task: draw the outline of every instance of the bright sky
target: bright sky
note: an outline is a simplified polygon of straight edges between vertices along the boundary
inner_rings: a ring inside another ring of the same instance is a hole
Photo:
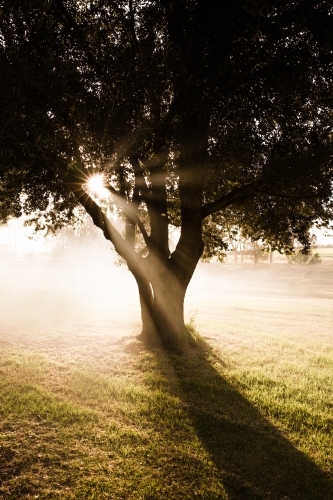
[[[45,238],[41,235],[33,236],[33,227],[24,227],[24,218],[22,217],[18,219],[12,219],[5,225],[0,226],[0,246],[4,246],[6,248],[12,253],[17,255],[29,253],[49,251]]]
[[[322,230],[315,228],[312,229],[311,233],[316,235],[317,237],[317,244],[322,245],[324,245],[333,244],[333,231]],[[328,236],[325,235],[328,234]]]
[[[11,219],[7,225],[0,226],[0,246],[5,246],[12,254],[20,255],[30,253],[49,252],[49,241],[41,235],[37,235],[33,236],[33,229],[30,227],[24,227],[24,218],[22,217],[19,219]],[[333,244],[333,231],[330,231],[330,236],[325,236],[326,231],[313,228],[311,232],[317,236],[317,244],[324,245]],[[175,244],[178,239],[178,233],[176,234],[170,233],[170,245],[173,251]],[[105,195],[106,189],[98,183],[94,187],[97,196],[97,189],[104,190],[101,194]]]

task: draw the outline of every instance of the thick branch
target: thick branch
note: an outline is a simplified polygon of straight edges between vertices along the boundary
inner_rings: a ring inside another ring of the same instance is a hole
[[[114,245],[115,249],[127,262],[129,266],[132,265],[134,266],[139,264],[138,259],[140,259],[134,249],[129,246],[121,235],[106,216],[98,205],[86,192],[83,187],[86,181],[86,175],[82,172],[82,168],[79,163],[73,163],[69,172],[68,173],[68,180],[72,190],[77,200],[91,217],[95,225],[102,230],[105,237],[108,240]]]
[[[254,194],[254,185],[251,183],[239,188],[233,190],[227,194],[221,197],[217,200],[211,203],[204,205],[202,209],[202,219],[203,219],[212,214],[219,211],[224,209],[230,205],[238,202],[249,197]]]
[[[141,232],[145,242],[148,247],[150,243],[150,240],[147,232],[142,222],[136,212],[136,208],[132,202],[127,202],[127,200],[122,196],[109,184],[105,184],[105,186],[109,191],[113,197],[114,201],[117,205],[119,207],[123,210],[125,214],[133,223],[137,224]]]
[[[147,269],[145,260],[141,255],[136,252],[132,246],[127,244],[125,240],[117,230],[111,223],[102,210],[82,188],[78,188],[76,183],[76,187],[73,191],[78,201],[92,218],[95,225],[102,230],[105,237],[108,240],[113,244],[118,254],[125,259],[129,269],[131,271],[138,283],[149,279],[149,269]]]
[[[256,194],[262,194],[264,195],[297,200],[308,199],[313,199],[318,198],[319,194],[305,195],[290,194],[279,192],[277,192],[260,188],[260,181],[256,181],[255,183],[251,183],[239,188],[233,190],[227,194],[221,197],[217,200],[211,203],[204,205],[202,211],[202,217],[203,219],[210,215],[214,213],[222,210],[235,203],[238,203],[252,197]]]
[[[121,235],[111,223],[102,210],[92,198],[81,188],[75,188],[74,193],[76,198],[90,216],[97,227],[101,229],[106,239],[110,241],[114,246],[116,251],[126,260],[135,258],[135,252],[128,249],[125,241]]]
[[[167,194],[166,193],[166,179],[167,173],[164,167],[168,157],[168,148],[164,147],[163,140],[159,140],[155,147],[155,153],[151,159],[143,165],[149,170],[150,176],[150,190],[148,187],[142,169],[138,160],[134,155],[130,159],[135,173],[136,189],[136,194],[141,190],[141,197],[146,203],[150,220],[150,226],[151,230],[150,237],[150,250],[157,254],[163,259],[168,259],[169,255],[168,236]]]

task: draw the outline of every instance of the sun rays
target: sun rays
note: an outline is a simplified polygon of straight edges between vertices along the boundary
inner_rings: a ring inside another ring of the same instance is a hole
[[[86,188],[89,195],[95,198],[100,199],[104,199],[108,198],[110,194],[108,190],[105,186],[105,180],[103,174],[96,174],[89,176],[86,182]]]

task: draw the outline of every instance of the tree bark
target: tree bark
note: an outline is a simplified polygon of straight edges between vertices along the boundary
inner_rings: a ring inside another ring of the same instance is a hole
[[[149,271],[147,275],[147,280],[135,277],[138,284],[140,298],[142,325],[142,331],[139,338],[148,344],[161,345],[166,349],[180,351],[190,342],[190,336],[186,328],[184,320],[184,302],[188,281],[173,272],[172,267],[172,260],[165,262],[156,257],[154,263],[149,263]]]
[[[154,308],[153,297],[151,286],[148,280],[140,279],[136,278],[138,286],[140,302],[141,312],[142,328],[141,333],[138,338],[144,342],[154,346],[159,346],[161,342],[158,331],[153,318],[152,313]]]
[[[187,287],[182,283],[168,270],[164,270],[157,281],[153,284],[154,296],[154,305],[153,316],[156,327],[159,334],[165,347],[172,349],[179,349],[188,339],[188,335],[184,321],[184,302],[186,289]]]

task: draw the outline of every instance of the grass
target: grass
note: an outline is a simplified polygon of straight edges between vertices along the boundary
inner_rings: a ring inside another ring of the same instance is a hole
[[[282,265],[277,274],[267,273],[267,266],[256,270],[248,266],[239,270],[232,266],[220,273],[217,267],[206,267],[206,282],[200,271],[189,292],[187,310],[199,309],[190,321],[190,328],[199,346],[182,357],[144,348],[136,339],[137,318],[129,322],[125,312],[115,305],[113,326],[104,311],[106,299],[96,300],[80,291],[80,300],[74,299],[74,291],[66,298],[56,290],[45,293],[46,281],[38,282],[37,290],[43,288],[43,294],[27,299],[25,290],[11,294],[8,287],[2,297],[2,319],[0,350],[0,499],[41,499],[152,500],[167,499],[236,500],[333,500],[333,363],[332,278],[330,267],[321,272],[299,270],[287,271],[288,265]],[[58,304],[59,295],[69,311],[62,320],[50,313],[50,298]],[[43,322],[31,310],[36,301],[40,305]],[[199,286],[202,291],[199,300],[194,292]],[[83,317],[77,317],[81,306]],[[20,315],[14,315],[20,305]]]
[[[115,376],[86,370],[81,364],[71,368],[59,362],[54,362],[42,356],[24,353],[3,360],[1,367],[1,400],[2,426],[0,435],[3,485],[0,491],[4,498],[60,498],[162,498],[173,495],[189,499],[189,489],[200,498],[201,493],[212,498],[219,498],[217,491],[221,489],[210,459],[198,440],[179,398],[171,392],[167,376],[162,377],[156,363],[155,354],[144,353],[129,354],[131,369]]]

